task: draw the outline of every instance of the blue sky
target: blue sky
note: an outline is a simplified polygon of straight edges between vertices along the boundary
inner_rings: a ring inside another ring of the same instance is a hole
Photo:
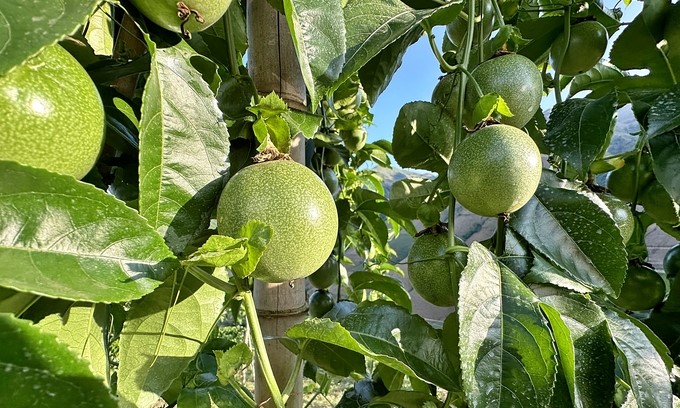
[[[421,100],[430,101],[432,91],[442,73],[425,36],[408,49],[403,59],[401,67],[397,71],[386,90],[382,93],[372,109],[374,116],[374,124],[368,128],[369,141],[384,139],[391,140],[393,127],[400,108],[407,102]],[[634,1],[627,8],[622,3],[618,6],[624,10],[623,22],[629,22],[638,14],[642,7],[642,2]],[[439,45],[445,33],[443,27],[435,27],[434,32]],[[552,95],[543,99],[542,108],[548,108],[555,102]],[[605,0],[605,5],[612,8],[618,1]],[[622,28],[608,41],[610,47],[617,34],[621,32]]]

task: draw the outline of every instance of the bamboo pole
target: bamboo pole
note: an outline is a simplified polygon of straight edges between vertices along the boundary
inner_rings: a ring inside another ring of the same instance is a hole
[[[249,44],[248,57],[248,70],[260,94],[265,95],[273,91],[286,101],[289,107],[300,110],[306,110],[306,91],[285,17],[277,12],[264,0],[247,0],[247,24]],[[295,356],[279,343],[275,338],[283,336],[288,327],[303,320],[307,309],[303,278],[290,283],[272,284],[256,281],[254,288],[254,298],[272,368],[279,387],[284,389],[295,363]],[[258,404],[268,400],[269,393],[257,364],[255,364],[255,399]],[[301,408],[303,403],[302,386],[302,373],[297,373],[296,384],[285,406],[293,408]],[[305,159],[304,138],[300,135],[293,140],[291,154],[294,160],[304,163]],[[272,407],[272,403],[266,403],[264,407]]]

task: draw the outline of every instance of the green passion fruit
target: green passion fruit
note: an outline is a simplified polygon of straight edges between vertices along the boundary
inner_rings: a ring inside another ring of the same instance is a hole
[[[653,180],[641,193],[639,197],[639,202],[644,208],[646,213],[657,223],[667,224],[673,226],[680,224],[680,206],[671,197],[667,191],[659,181]]]
[[[96,162],[102,147],[104,135],[104,110],[98,91],[83,67],[60,45],[53,45],[45,48],[37,55],[0,77],[0,160],[13,160],[25,165],[42,168],[79,179],[85,176]]]
[[[308,277],[309,282],[315,287],[319,289],[326,289],[328,288],[338,281],[338,276],[339,268],[337,259],[335,254],[331,254],[327,260],[322,264],[320,268],[310,275]]]
[[[495,216],[505,213],[512,213],[526,204],[535,192],[541,177],[542,163],[540,152],[534,141],[523,131],[514,127],[500,124],[485,127],[464,139],[454,152],[449,165],[448,174],[449,186],[454,197],[468,210],[481,216]]]
[[[663,267],[665,272],[669,278],[673,278],[680,273],[680,244],[676,244],[668,250],[663,259]]]
[[[452,74],[448,74],[441,78],[435,87],[431,99],[432,103],[440,106],[443,108],[455,118],[457,114],[458,89],[456,80],[458,75]]]
[[[453,21],[446,25],[446,34],[451,43],[457,47],[459,47],[467,33],[468,23],[467,17],[460,15]],[[483,3],[482,32],[484,41],[489,38],[493,30],[494,22],[493,6],[490,0],[485,0]],[[473,37],[473,44],[478,44],[478,38],[476,34]],[[476,6],[480,5],[476,2]]]
[[[505,101],[513,116],[499,118],[502,123],[520,128],[526,125],[539,108],[543,92],[543,84],[541,75],[535,64],[528,58],[518,54],[506,54],[489,60],[479,65],[470,73],[479,85],[483,94],[495,93],[500,95]],[[467,127],[472,127],[476,124],[471,122],[471,115],[479,98],[473,86],[469,82],[466,90],[465,103],[467,115],[466,122]]]
[[[563,55],[566,38],[563,32],[556,38],[551,47],[550,55],[551,59],[551,65],[562,74],[572,76],[582,73],[590,69],[597,64],[605,53],[607,47],[608,35],[605,27],[597,21],[585,21],[571,26],[569,41],[565,54]],[[561,66],[556,66],[561,59]]]
[[[174,0],[131,0],[132,4],[145,16],[154,23],[168,30],[180,33],[186,33],[202,31],[214,24],[226,11],[230,5],[232,0],[184,0],[180,1]]]
[[[332,295],[327,291],[323,289],[318,289],[312,293],[309,298],[309,308],[308,313],[310,317],[314,317],[319,318],[323,316],[331,310],[335,304],[335,301]]]
[[[609,209],[613,220],[618,228],[623,239],[624,244],[628,242],[632,236],[635,228],[635,220],[628,204],[612,195],[608,194],[598,194],[598,195]]]
[[[445,257],[448,246],[448,237],[446,233],[427,233],[416,238],[409,252],[408,259],[408,278],[415,291],[424,299],[434,305],[444,307],[454,306],[458,299],[457,288],[453,289],[449,260]],[[457,280],[460,273],[467,263],[467,255],[463,252],[458,252],[453,256],[457,265],[454,280]],[[456,239],[456,245],[464,245],[462,241]]]
[[[653,269],[644,265],[640,266],[630,264],[628,268],[625,280],[618,297],[612,300],[613,303],[627,310],[636,311],[651,309],[664,300],[669,289],[667,281],[664,277]]]
[[[275,283],[283,282],[308,276],[318,269],[328,258],[335,244],[338,228],[338,217],[333,198],[322,180],[312,171],[300,164],[287,160],[279,160],[256,164],[243,168],[230,179],[220,197],[217,213],[217,226],[220,234],[235,237],[239,235],[239,231],[249,220],[257,220],[272,227],[272,237],[252,276],[263,281]]]

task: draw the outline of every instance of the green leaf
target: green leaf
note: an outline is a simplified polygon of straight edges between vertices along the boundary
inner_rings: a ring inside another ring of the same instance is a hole
[[[222,175],[228,168],[229,135],[214,95],[206,82],[190,61],[196,54],[183,42],[169,48],[157,48],[149,41],[152,56],[151,69],[144,91],[142,101],[140,131],[140,187],[139,206],[140,212],[165,238],[167,245],[177,254],[181,254],[208,226],[212,210],[222,188]]]
[[[280,116],[287,122],[290,132],[291,138],[302,132],[305,138],[312,139],[320,125],[323,118],[322,116],[314,115],[308,112],[290,110],[284,113]]]
[[[552,263],[539,253],[532,251],[533,263],[529,272],[524,278],[525,282],[530,283],[534,283],[549,284],[568,289],[580,293],[588,293],[592,291],[590,287],[582,285],[577,279],[566,270]]]
[[[541,298],[543,310],[550,321],[559,353],[562,366],[574,406],[611,408],[614,397],[615,371],[615,362],[610,335],[604,313],[596,304],[581,295],[569,294],[565,292]]]
[[[75,408],[98,407],[117,407],[116,401],[109,392],[102,379],[95,376],[91,373],[86,362],[78,359],[68,347],[60,342],[51,334],[43,333],[28,321],[17,319],[8,314],[0,314],[0,370],[2,377],[0,384],[0,393],[3,397],[3,405],[10,407],[71,407]]]
[[[570,83],[569,94],[570,98],[579,92],[588,90],[592,91],[585,97],[592,99],[598,98],[614,90],[616,80],[623,77],[623,73],[614,66],[597,63],[594,67],[587,71],[574,77]]]
[[[438,193],[433,193],[437,188],[437,183],[433,180],[418,178],[409,178],[395,181],[391,187],[390,192],[389,205],[400,215],[409,219],[417,219],[417,210],[431,195],[433,198],[432,203],[442,210],[448,205],[443,195]]]
[[[463,386],[468,401],[472,407],[545,407],[549,405],[556,376],[556,353],[547,321],[542,314],[535,295],[506,267],[495,260],[490,252],[479,243],[474,242],[469,248],[467,265],[461,273],[459,294],[460,350]]]
[[[637,325],[632,322],[631,317],[620,315],[612,311],[604,310],[614,343],[619,350],[621,358],[623,359],[632,391],[639,406],[652,408],[669,407],[672,403],[672,396],[670,380],[663,361],[657,351]]]
[[[607,212],[587,196],[576,191],[550,187],[540,183],[534,197],[511,217],[510,226],[526,240],[534,248],[556,265],[565,270],[582,285],[599,288],[609,295],[617,296],[624,281],[627,268],[627,257],[620,233],[614,222]]]
[[[13,314],[16,316],[20,316],[41,297],[30,293],[19,292],[9,289],[0,287],[0,313],[8,313]]]
[[[670,10],[670,2],[646,2],[643,11],[635,17],[633,21],[623,30],[614,43],[610,52],[610,61],[621,70],[640,69],[649,69],[649,74],[645,76],[626,76],[617,80],[617,88],[623,89],[636,88],[667,88],[674,85],[673,74],[663,53],[656,46],[663,37],[662,33],[663,23]]]
[[[258,103],[252,107],[248,107],[247,110],[252,112],[264,119],[266,119],[283,114],[289,110],[284,100],[273,91],[269,94],[260,98]]]
[[[575,169],[582,180],[586,180],[591,164],[604,153],[606,146],[613,116],[616,111],[616,105],[617,99],[615,94],[609,94],[600,99],[594,100],[573,98],[554,106],[551,112],[547,130],[544,141],[550,150],[564,159]]]
[[[320,101],[331,89],[337,80],[344,64],[346,48],[345,35],[345,26],[343,18],[343,10],[339,1],[327,0],[283,0],[285,14],[292,37],[302,75],[311,99],[311,106],[315,109]]]
[[[60,1],[44,0],[23,0],[21,1],[3,1],[0,5],[0,76],[4,75],[11,69],[37,53],[43,48],[54,43],[75,31],[77,27],[84,24],[100,2],[99,0],[64,0]]]
[[[239,230],[239,236],[247,239],[246,244],[247,254],[245,258],[233,265],[232,271],[240,278],[244,278],[250,275],[255,269],[268,244],[271,239],[273,232],[271,227],[257,220],[250,220]]]
[[[650,139],[676,128],[680,126],[680,84],[661,94],[652,104],[648,113],[648,128],[647,132]]]
[[[285,338],[278,340],[287,348],[296,354],[300,354],[303,359],[332,374],[344,377],[348,377],[354,373],[364,373],[366,369],[366,364],[365,357],[360,353],[341,346],[322,341],[306,339],[303,341],[304,347],[300,350],[298,342]]]
[[[674,201],[680,203],[680,179],[677,174],[680,174],[680,133],[667,133],[658,136],[650,140],[649,144],[653,159],[653,163],[654,173],[657,179],[669,194]]]
[[[215,56],[219,58],[226,54],[224,51],[226,48],[228,39],[233,39],[235,48],[239,56],[244,56],[248,47],[248,42],[245,16],[239,1],[232,1],[223,18],[218,20],[216,23],[199,33],[191,33],[200,35],[214,52]],[[225,19],[230,28],[232,36],[228,36],[228,29],[225,25]],[[224,65],[228,66],[229,62],[225,57]],[[219,39],[219,42],[214,41]]]
[[[243,238],[235,239],[227,236],[215,235],[211,235],[208,239],[199,249],[186,260],[181,263],[186,264],[191,264],[203,266],[222,267],[230,267],[245,257],[247,252],[246,247],[247,238]]]
[[[560,16],[547,16],[537,19],[529,19],[518,23],[517,25],[521,33],[524,38],[531,41],[521,46],[517,53],[525,56],[535,62],[537,62],[546,56],[555,39],[562,33],[564,25],[564,19]]]
[[[171,279],[151,294],[133,304],[124,324],[120,339],[118,382],[117,388],[121,407],[147,407],[157,401],[159,397],[186,368],[212,330],[223,309],[224,293],[199,281],[191,275],[186,275],[181,279],[175,280]],[[215,277],[225,279],[227,273],[215,271]]]
[[[497,112],[502,115],[508,117],[514,116],[504,100],[498,93],[491,93],[483,96],[476,104],[472,116],[472,120],[474,123],[478,123],[492,117],[495,112]]]
[[[401,66],[402,60],[409,46],[415,43],[421,36],[423,32],[422,27],[416,26],[399,39],[386,47],[359,69],[358,73],[362,86],[368,97],[369,103],[373,106],[379,96],[387,87],[397,69]]]
[[[287,153],[290,152],[291,140],[291,131],[286,121],[278,115],[265,120],[268,135],[271,141],[278,150],[283,153]]]
[[[92,48],[97,55],[111,56],[113,53],[113,21],[111,17],[113,14],[113,6],[109,3],[102,3],[90,17],[87,23],[87,31],[85,35],[87,42]]]
[[[388,404],[390,406],[403,407],[401,408],[425,407],[428,402],[435,404],[434,407],[440,406],[441,402],[435,397],[425,392],[401,390],[395,390],[397,391],[392,391],[383,396],[373,398],[369,406],[384,404]]]
[[[104,342],[104,328],[108,329],[108,318],[105,306],[81,303],[74,303],[63,315],[55,314],[49,315],[36,325],[43,333],[51,333],[62,343],[68,346],[71,351],[83,360],[88,362],[93,373],[103,379],[107,379],[109,371],[108,351]]]
[[[455,119],[440,106],[427,102],[418,101],[405,104],[400,110],[395,123],[392,142],[393,154],[398,164],[403,167],[432,171],[444,175],[448,169],[448,165],[452,152],[452,141],[455,135]]]
[[[253,361],[253,353],[245,343],[238,343],[226,351],[216,350],[213,351],[217,362],[217,376],[221,384],[225,385],[229,383],[229,379],[242,370]]]
[[[357,271],[349,275],[349,280],[354,290],[367,290],[365,289],[375,290],[384,294],[394,301],[395,304],[404,308],[410,312],[412,308],[411,298],[399,280],[388,276],[377,273],[364,271]]]
[[[459,388],[455,370],[446,357],[438,332],[433,328],[420,316],[408,314],[406,310],[385,301],[365,302],[341,320],[342,325],[326,319],[316,320],[308,320],[290,328],[287,333],[290,338],[312,339],[340,346],[358,352],[407,375],[432,383],[449,390]]]
[[[236,391],[230,387],[225,387],[212,386],[203,388],[185,388],[181,391],[177,401],[177,408],[203,408],[207,407],[216,408],[252,408],[252,406],[241,399]]]
[[[346,49],[344,66],[336,84],[335,89],[348,79],[364,65],[389,45],[414,28],[423,20],[439,9],[415,10],[398,0],[349,0],[344,9],[344,17],[346,33]],[[456,7],[457,1],[442,6],[441,8]]]
[[[171,259],[172,255],[159,235],[131,208],[99,189],[70,177],[24,166],[11,162],[0,161],[0,264],[0,285],[24,292],[71,300],[111,303],[137,299],[154,290],[168,275],[175,264]]]

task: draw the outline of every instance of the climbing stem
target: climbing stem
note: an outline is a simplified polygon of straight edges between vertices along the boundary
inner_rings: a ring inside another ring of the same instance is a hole
[[[556,102],[561,104],[562,100],[562,91],[561,87],[560,78],[561,69],[569,44],[570,38],[571,20],[571,16],[569,7],[564,7],[564,37],[565,39],[562,51],[557,61],[555,61],[556,66],[554,67],[555,73],[555,77],[554,81]]]
[[[498,24],[499,28],[503,28],[505,25],[503,16],[497,0],[489,0],[487,1],[491,1],[493,8],[495,16],[495,19]]]
[[[285,404],[280,390],[276,382],[267,352],[258,318],[253,296],[246,281],[237,279],[236,284],[238,290],[238,294],[241,296],[250,329],[256,356],[267,386],[270,392],[272,401],[276,408],[285,408]]]
[[[447,72],[453,72],[456,70],[456,66],[450,65],[443,57],[438,47],[435,42],[435,37],[432,32],[431,27],[423,26],[424,31],[425,31],[431,48],[435,56],[443,70]]]
[[[497,218],[497,227],[495,241],[495,249],[494,251],[495,255],[499,257],[502,256],[505,249],[505,242],[506,228],[507,214],[500,214]]]
[[[297,381],[298,375],[302,367],[304,361],[302,357],[303,351],[307,344],[307,340],[304,341],[300,348],[300,353],[297,354],[294,366],[282,393],[283,397],[284,404],[286,403],[291,393],[294,388]]]

